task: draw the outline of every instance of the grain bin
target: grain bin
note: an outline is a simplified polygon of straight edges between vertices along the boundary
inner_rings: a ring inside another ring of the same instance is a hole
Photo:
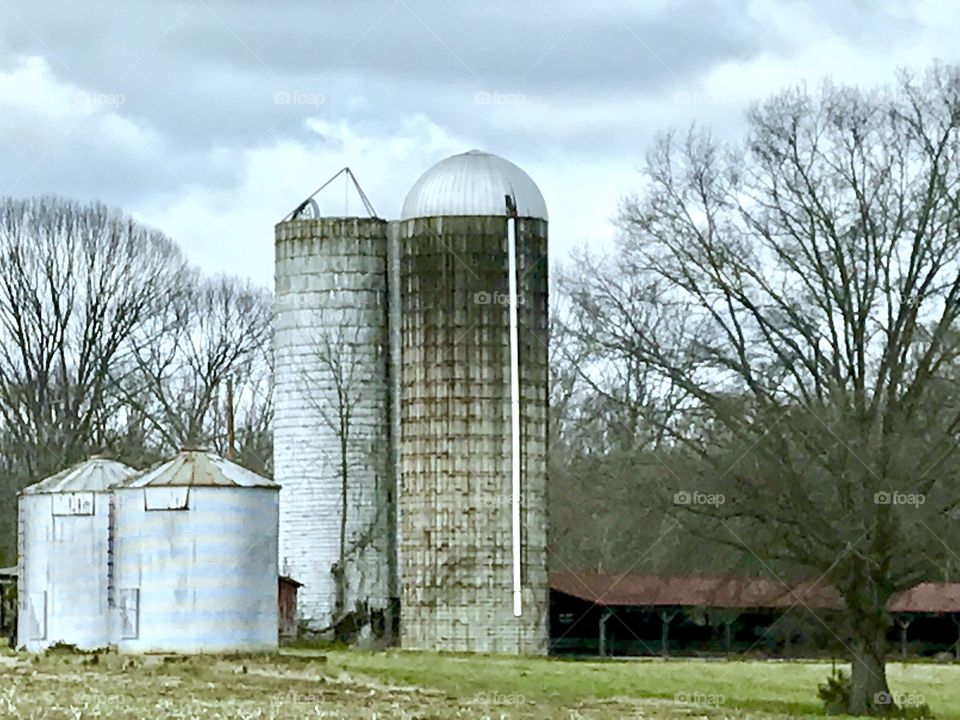
[[[428,170],[415,184],[404,201],[400,229],[401,366],[399,373],[401,412],[399,515],[402,647],[412,649],[544,654],[547,645],[546,490],[547,412],[547,211],[538,187],[520,168],[500,157],[475,150],[445,159]],[[514,456],[519,461],[519,503],[514,503]],[[515,400],[520,453],[513,452]],[[515,263],[516,289],[511,295],[510,266]],[[511,323],[511,296],[516,298],[516,319]]]
[[[18,499],[19,587],[18,646],[31,651],[38,651],[58,643],[70,644],[85,650],[107,647],[110,642],[109,601],[112,558],[110,536],[111,496],[108,489],[133,475],[135,470],[121,463],[95,456],[23,490]]]
[[[115,489],[115,575],[116,609],[113,625],[114,640],[120,652],[227,652],[272,650],[278,645],[277,577],[278,484],[211,453],[187,450],[154,468],[134,476]]]
[[[375,618],[386,610],[396,590],[392,525],[393,473],[389,450],[387,340],[387,222],[376,217],[311,217],[296,213],[276,226],[274,342],[274,476],[280,484],[280,571],[302,582],[298,599],[300,619],[313,631],[327,630],[348,615],[361,624],[378,625]]]

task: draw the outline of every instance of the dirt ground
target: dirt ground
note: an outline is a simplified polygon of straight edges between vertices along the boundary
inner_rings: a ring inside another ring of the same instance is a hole
[[[330,663],[324,655],[307,656],[193,657],[126,657],[108,653],[97,654],[51,653],[45,656],[0,657],[0,718],[81,720],[86,718],[149,719],[246,719],[299,720],[306,718],[385,720],[445,720],[450,718],[504,720],[535,718],[568,718],[572,720],[606,720],[616,718],[730,716],[691,705],[685,708],[664,700],[598,699],[575,703],[529,700],[518,694],[482,692],[466,697],[431,688],[393,685],[347,671]]]

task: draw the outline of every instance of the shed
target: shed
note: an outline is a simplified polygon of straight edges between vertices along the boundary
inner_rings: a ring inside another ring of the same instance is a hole
[[[298,590],[303,584],[287,576],[281,575],[278,579],[278,625],[279,637],[280,641],[297,639],[298,634],[297,601]]]

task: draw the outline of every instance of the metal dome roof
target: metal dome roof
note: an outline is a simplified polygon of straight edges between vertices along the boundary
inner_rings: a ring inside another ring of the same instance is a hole
[[[505,199],[507,195],[513,197],[518,216],[548,220],[546,204],[538,187],[522,169],[501,157],[477,149],[443,159],[426,171],[415,183],[407,195],[402,208],[401,219],[426,217],[479,215],[504,216],[508,215]]]
[[[67,492],[93,492],[104,491],[126,480],[135,474],[136,470],[122,463],[96,456],[68,468],[24,489],[23,494],[33,494]]]
[[[190,450],[184,450],[169,460],[151,469],[141,472],[121,485],[125,488],[136,488],[150,486],[207,487],[260,487],[277,488],[278,484],[220,456],[209,452]]]

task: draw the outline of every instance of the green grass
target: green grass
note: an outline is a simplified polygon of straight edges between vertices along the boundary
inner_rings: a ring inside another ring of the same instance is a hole
[[[222,657],[125,657],[110,653],[91,655],[63,651],[41,656],[0,657],[0,718],[47,720],[98,718],[140,719],[185,718],[284,720],[315,718],[381,720],[507,720],[557,718],[568,720],[622,720],[626,718],[753,717],[822,717],[815,689],[830,671],[830,663],[800,662],[653,660],[573,661],[416,653],[392,651],[378,653],[302,646],[284,649],[281,654]],[[889,673],[894,692],[907,692],[929,704],[937,718],[960,718],[960,665],[890,664]],[[704,701],[699,704],[677,701],[678,696]]]
[[[718,704],[721,709],[804,716],[823,715],[816,688],[832,670],[829,662],[799,662],[660,660],[586,661],[530,660],[495,657],[441,656],[394,651],[376,654],[330,652],[330,663],[353,673],[377,677],[387,682],[436,688],[459,698],[493,692],[506,696],[520,695],[533,702],[570,707],[590,699],[655,698],[673,701],[678,697],[696,698]],[[892,693],[912,694],[910,700],[928,703],[938,718],[960,718],[960,665],[909,664],[893,663],[887,668]]]

